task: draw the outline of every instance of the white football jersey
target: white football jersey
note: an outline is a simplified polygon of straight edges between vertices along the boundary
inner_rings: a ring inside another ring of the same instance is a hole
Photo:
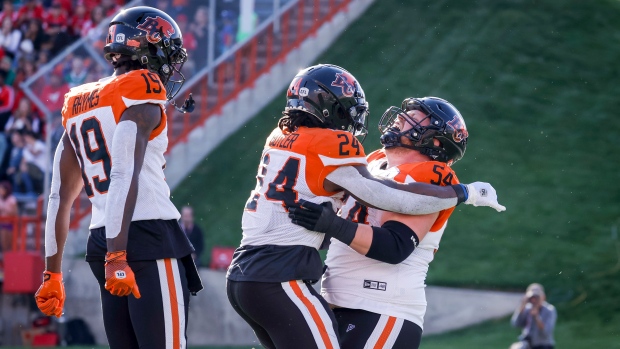
[[[395,265],[378,261],[364,256],[338,240],[332,238],[326,261],[327,269],[323,276],[321,293],[328,303],[341,307],[364,310],[405,319],[413,322],[423,328],[423,318],[426,310],[425,281],[429,265],[433,259],[449,217],[454,208],[441,211],[430,230],[409,257],[401,263]],[[368,156],[368,169],[373,175],[392,179],[400,183],[423,182],[441,185],[457,184],[458,180],[451,168],[444,163],[433,161],[402,165],[386,168],[387,160],[383,151],[379,149]],[[351,197],[346,200],[341,212],[341,216],[355,222],[381,227],[381,210],[365,207]]]
[[[285,205],[293,205],[301,199],[316,203],[331,202],[336,211],[342,204],[343,192],[327,192],[323,187],[324,178],[340,166],[367,164],[363,148],[354,136],[348,132],[317,128],[300,127],[296,132],[285,134],[277,127],[267,139],[262,155],[257,175],[257,185],[250,195],[245,207],[242,219],[243,235],[240,246],[278,245],[282,246],[303,245],[318,249],[323,242],[324,234],[310,231],[291,222]]]
[[[159,104],[162,108],[162,117],[160,125],[152,132],[147,146],[143,165],[139,177],[138,195],[132,221],[159,219],[165,220],[178,219],[181,215],[170,200],[170,191],[165,179],[163,170],[165,163],[164,153],[168,147],[167,130],[167,121],[163,106],[166,102],[166,91],[158,76],[147,70],[134,70],[116,77],[111,77],[95,82],[82,85],[72,89],[65,95],[65,101],[62,112],[63,125],[75,151],[81,168],[84,188],[92,204],[92,217],[89,229],[103,227],[106,196],[110,183],[110,172],[114,162],[111,156],[112,142],[116,127],[124,111],[131,106],[146,103]]]

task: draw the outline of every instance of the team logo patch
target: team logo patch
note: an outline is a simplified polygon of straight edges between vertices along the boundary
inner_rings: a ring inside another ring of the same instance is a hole
[[[122,33],[118,33],[120,34],[116,34],[115,41],[119,43],[124,43],[125,41],[125,35]]]
[[[377,290],[386,291],[387,287],[387,283],[386,282],[382,282],[369,280],[364,280],[364,283],[363,287],[369,289]]]
[[[162,33],[165,37],[170,38],[175,32],[175,30],[171,23],[164,19],[159,16],[154,18],[149,16],[140,24],[137,28],[146,32],[147,33],[146,37],[149,42],[153,43],[157,43],[162,40]]]
[[[455,142],[460,142],[467,138],[468,136],[468,132],[465,125],[463,118],[459,115],[455,115],[453,119],[446,124],[450,126],[451,127],[456,131],[453,133],[453,138]]]
[[[115,270],[115,275],[117,279],[122,279],[126,278],[126,273],[122,270],[117,270],[116,272]]]
[[[352,97],[355,91],[355,87],[356,83],[355,79],[350,74],[346,73],[336,73],[335,80],[330,85],[336,87],[341,87],[343,95],[348,97]]]

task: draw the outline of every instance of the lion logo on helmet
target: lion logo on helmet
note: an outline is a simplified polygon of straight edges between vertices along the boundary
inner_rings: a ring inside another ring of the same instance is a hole
[[[341,87],[343,95],[347,97],[353,97],[355,90],[355,86],[357,83],[351,74],[345,72],[341,73],[336,73],[336,78],[330,85],[336,87]]]
[[[154,44],[160,42],[162,39],[161,34],[168,38],[170,38],[176,32],[172,24],[168,21],[157,15],[155,18],[148,16],[141,24],[137,26],[137,28],[147,33],[146,37],[148,41]]]
[[[454,130],[453,136],[453,140],[456,142],[461,142],[466,139],[468,138],[468,132],[466,128],[465,123],[463,119],[460,115],[455,115],[453,119],[446,123]]]

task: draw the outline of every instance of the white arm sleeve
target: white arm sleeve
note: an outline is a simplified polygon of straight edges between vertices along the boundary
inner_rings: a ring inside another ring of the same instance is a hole
[[[58,250],[55,227],[57,215],[59,210],[60,196],[59,194],[61,182],[60,169],[60,160],[64,147],[63,142],[60,142],[56,149],[53,162],[51,187],[47,210],[47,216],[45,228],[45,256],[50,257],[56,254]]]
[[[137,126],[135,122],[131,121],[123,121],[118,124],[113,136],[111,156],[112,160],[112,164],[110,176],[111,180],[107,195],[105,209],[105,222],[106,238],[115,238],[120,232],[126,201],[133,175],[134,169],[134,156],[137,133]]]
[[[441,198],[408,192],[388,187],[379,182],[363,177],[353,166],[340,166],[325,178],[341,187],[361,200],[383,210],[404,214],[417,215],[429,214],[456,206],[458,201],[457,197],[451,198]]]

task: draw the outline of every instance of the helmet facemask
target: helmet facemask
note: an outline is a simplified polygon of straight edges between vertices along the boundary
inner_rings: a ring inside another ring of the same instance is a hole
[[[380,139],[381,144],[387,149],[397,147],[401,147],[416,150],[423,154],[428,156],[437,161],[447,162],[448,158],[441,144],[436,147],[434,140],[438,134],[442,133],[445,126],[444,122],[433,114],[429,114],[420,109],[415,109],[421,111],[426,116],[421,120],[416,120],[405,111],[400,108],[392,106],[388,108],[381,118],[379,124],[379,130],[382,135]],[[405,144],[401,142],[404,135],[412,144]],[[407,123],[412,128],[406,129]],[[428,125],[424,125],[428,119]]]
[[[468,133],[463,118],[455,107],[445,100],[435,97],[425,97],[423,98],[408,98],[404,100],[400,107],[390,107],[383,115],[379,123],[379,129],[382,134],[381,141],[385,148],[402,147],[416,150],[434,160],[451,164],[461,159],[465,152],[467,143]],[[414,110],[422,112],[426,117],[418,121],[406,112]],[[411,129],[404,131],[400,131],[404,122],[411,124]],[[411,141],[411,144],[402,144],[402,136]],[[397,118],[402,118],[399,125],[397,122]],[[436,139],[440,144],[435,144]]]

